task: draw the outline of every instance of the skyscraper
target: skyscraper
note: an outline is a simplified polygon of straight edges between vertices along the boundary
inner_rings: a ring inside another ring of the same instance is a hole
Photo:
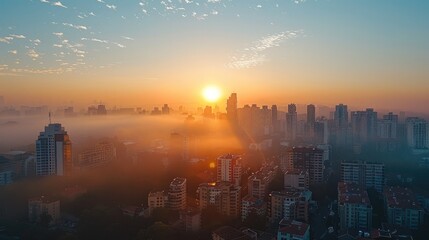
[[[297,116],[296,105],[294,104],[289,104],[288,107],[288,111],[286,114],[286,137],[288,140],[292,140],[292,141],[296,139],[297,129]]]
[[[377,112],[373,112],[375,111],[369,107],[366,111],[355,111],[351,112],[351,122],[354,140],[358,143],[364,143],[370,140],[374,140],[376,136],[377,130]]]
[[[307,106],[307,114],[306,131],[307,137],[313,138],[314,137],[315,123],[316,119],[315,106],[312,104],[308,105]]]
[[[237,121],[237,95],[236,93],[232,93],[228,99],[227,102],[227,108],[226,106],[227,113],[227,117],[230,122],[236,123]]]
[[[271,116],[273,132],[275,133],[279,131],[278,122],[278,112],[277,105],[272,105],[271,109],[271,113],[273,115]]]
[[[340,105],[336,105],[336,109],[334,115],[335,126],[338,128],[340,128],[347,127],[348,123],[348,114],[347,105],[339,104]]]
[[[36,139],[36,174],[40,176],[55,175],[62,176],[67,175],[71,175],[72,171],[72,144],[68,135],[64,128],[58,123],[50,124],[45,127],[45,131],[40,133],[37,141]]]
[[[307,124],[311,124],[314,125],[316,119],[315,106],[316,105],[311,104],[309,105],[307,105]]]

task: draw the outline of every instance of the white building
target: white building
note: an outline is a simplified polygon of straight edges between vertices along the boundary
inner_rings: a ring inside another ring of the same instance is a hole
[[[227,154],[219,157],[218,156],[217,163],[217,181],[220,182],[229,182],[235,185],[236,186],[240,186],[241,182],[242,169],[241,164],[241,157],[236,155]]]
[[[186,185],[186,178],[175,178],[170,184],[168,192],[168,205],[171,210],[184,210],[186,207],[186,200],[187,196]]]
[[[45,127],[45,131],[40,133],[37,141],[36,139],[36,174],[40,176],[55,175],[62,176],[67,175],[71,175],[72,171],[73,164],[72,159],[72,144],[67,133],[61,124],[56,123],[54,124],[50,124]]]

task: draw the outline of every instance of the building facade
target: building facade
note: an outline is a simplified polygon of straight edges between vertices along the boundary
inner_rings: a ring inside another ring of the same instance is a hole
[[[36,175],[41,176],[53,175],[64,176],[71,175],[73,167],[72,152],[72,144],[70,139],[67,133],[61,124],[56,123],[54,124],[50,124],[45,127],[45,131],[40,133],[39,137],[36,141]]]

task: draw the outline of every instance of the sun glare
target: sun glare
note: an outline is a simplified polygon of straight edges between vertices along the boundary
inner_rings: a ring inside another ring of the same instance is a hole
[[[221,96],[221,92],[219,88],[215,86],[209,86],[203,89],[203,95],[206,100],[210,102],[216,102]]]

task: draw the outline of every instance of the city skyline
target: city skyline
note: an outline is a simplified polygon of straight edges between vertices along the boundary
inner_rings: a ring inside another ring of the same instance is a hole
[[[425,67],[429,61],[429,32],[424,9],[428,9],[428,3],[421,1],[252,1],[166,1],[158,3],[153,1],[122,2],[118,1],[93,1],[77,2],[67,1],[23,0],[2,2],[0,22],[0,52],[5,58],[0,59],[0,80],[2,88],[0,93],[12,104],[55,104],[85,106],[96,101],[124,106],[137,106],[143,103],[152,104],[170,103],[197,105],[206,105],[201,93],[206,86],[214,85],[221,89],[222,95],[218,102],[223,103],[231,92],[240,92],[240,103],[277,104],[300,103],[332,106],[341,102],[358,108],[371,107],[377,109],[402,110],[428,113],[424,103],[428,101],[427,90],[429,73]]]

